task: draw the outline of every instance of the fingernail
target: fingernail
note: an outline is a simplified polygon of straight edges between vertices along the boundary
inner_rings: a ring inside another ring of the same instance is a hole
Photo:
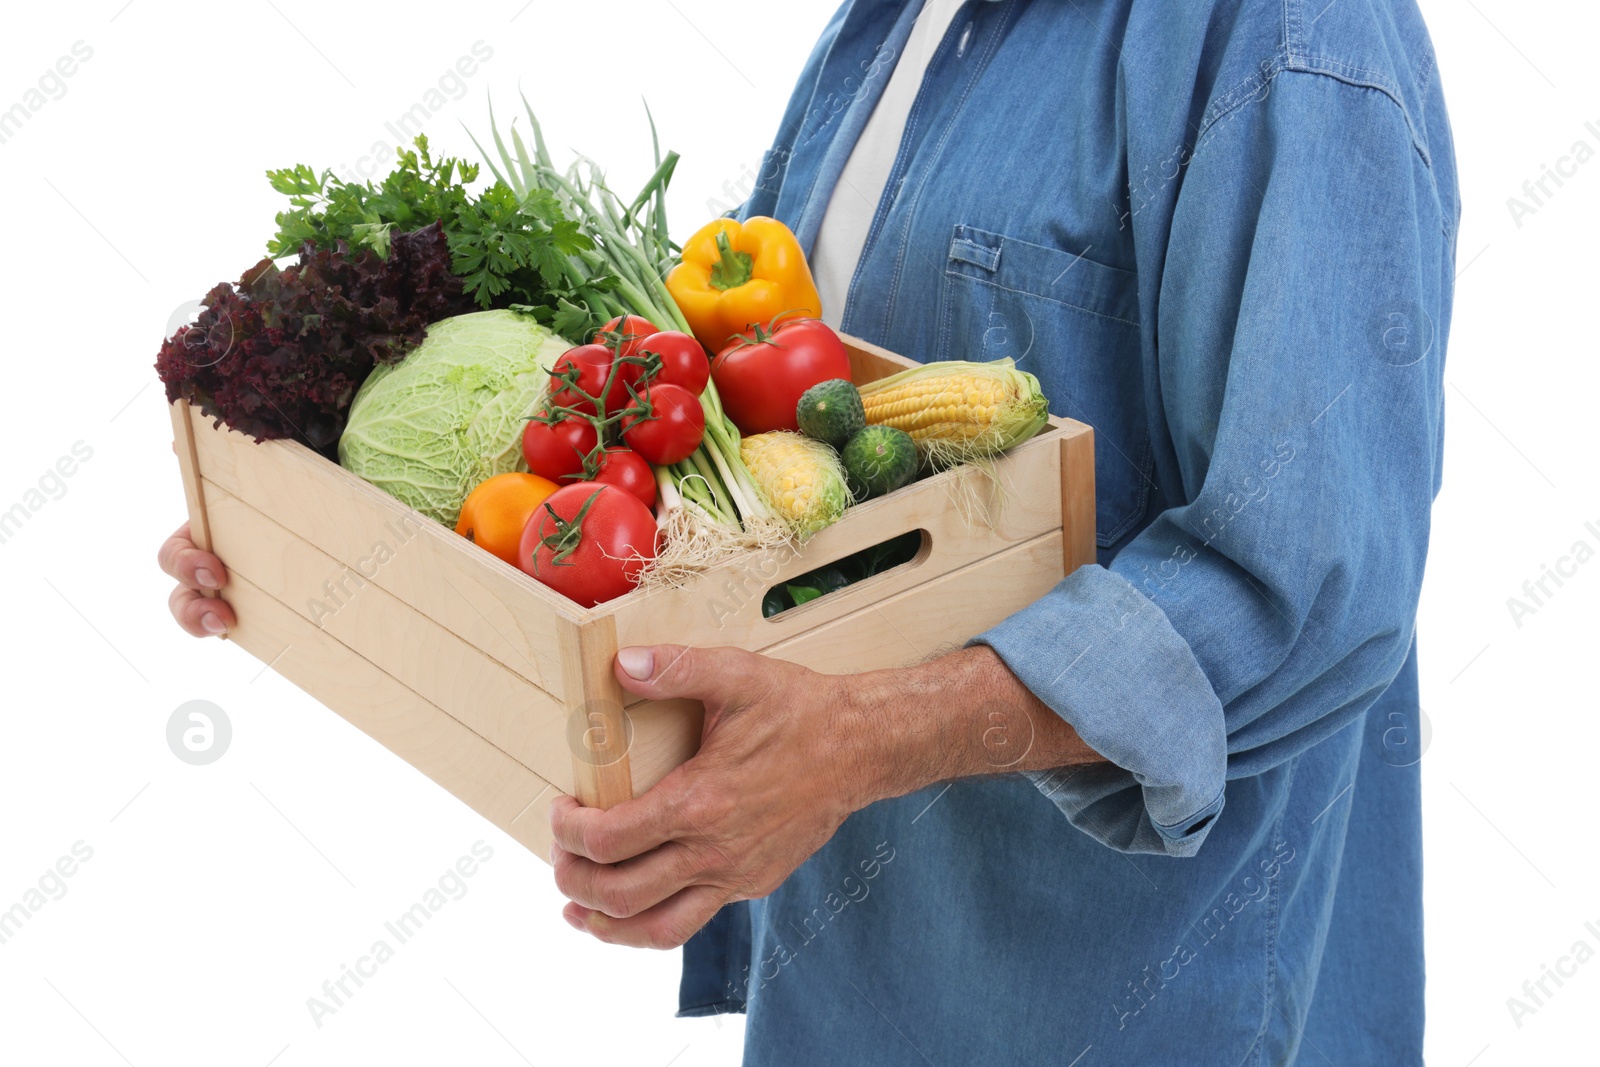
[[[219,588],[220,584],[214,574],[209,569],[203,568],[197,568],[194,573],[196,580],[201,586],[209,588]]]
[[[567,912],[563,912],[563,916],[570,926],[576,930],[583,931],[585,928],[584,923],[577,917]]]
[[[203,615],[201,620],[203,628],[209,633],[215,635],[225,633],[227,628],[222,622],[217,614],[213,612],[208,612]]]
[[[633,678],[642,680],[651,677],[653,670],[653,654],[649,648],[629,647],[620,650],[617,654],[617,660],[624,672]]]

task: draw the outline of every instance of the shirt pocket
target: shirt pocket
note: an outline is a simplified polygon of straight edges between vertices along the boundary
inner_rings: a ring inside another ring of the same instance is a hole
[[[1095,429],[1095,453],[1097,541],[1103,548],[1114,544],[1140,520],[1148,504],[1152,458],[1146,415],[1136,274],[1089,259],[1084,254],[958,224],[954,227],[943,280],[935,354],[938,359],[992,360],[1007,357],[1038,377],[1053,413],[1085,422]]]

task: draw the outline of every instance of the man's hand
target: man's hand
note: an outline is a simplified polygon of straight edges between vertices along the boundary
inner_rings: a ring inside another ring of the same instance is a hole
[[[157,558],[161,569],[179,583],[169,597],[169,609],[181,628],[193,636],[204,637],[224,634],[235,625],[236,618],[230,606],[220,598],[203,596],[203,592],[214,592],[227,585],[228,572],[219,558],[196,547],[191,540],[190,524],[186,522],[161,545]]]
[[[607,810],[580,807],[574,798],[560,797],[551,809],[556,842],[551,857],[558,888],[573,901],[563,912],[569,922],[605,941],[659,949],[680,946],[727,901],[765,896],[829,839],[852,811],[868,802],[841,751],[859,731],[844,679],[733,648],[700,649],[654,646],[620,651],[614,669],[626,689],[652,698],[691,697],[705,703],[701,751],[642,796]]]
[[[559,797],[550,810],[555,842],[550,855],[558,888],[573,901],[563,911],[568,922],[605,942],[666,949],[686,942],[725,902],[766,896],[827,841],[851,813],[879,799],[902,795],[946,778],[1101,761],[1064,720],[1036,699],[987,646],[970,647],[918,666],[847,676],[826,675],[735,648],[697,649],[660,645],[620,650],[613,668],[625,689],[652,698],[688,697],[705,703],[701,750],[643,795],[607,810],[581,807],[573,797]]]

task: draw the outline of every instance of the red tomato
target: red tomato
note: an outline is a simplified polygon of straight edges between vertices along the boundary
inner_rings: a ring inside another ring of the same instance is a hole
[[[611,351],[614,338],[605,335],[621,332],[624,336],[621,355],[626,356],[637,355],[642,341],[647,337],[659,332],[657,327],[645,318],[635,315],[627,315],[614,318],[602,326],[591,339],[591,343],[601,344]]]
[[[657,488],[653,470],[648,462],[627,448],[620,446],[608,446],[601,459],[594,481],[614,485],[627,491],[638,498],[650,509],[656,504]]]
[[[627,445],[650,463],[658,466],[673,463],[688,457],[699,446],[705,431],[705,416],[699,398],[681,386],[668,383],[650,385],[644,397],[652,407],[654,417],[629,416],[622,421],[622,436]]]
[[[703,347],[693,336],[677,331],[662,331],[645,338],[640,344],[640,353],[655,353],[660,356],[661,366],[654,381],[679,385],[698,397],[703,392],[710,373],[710,364]]]
[[[557,359],[552,369],[550,405],[595,414],[595,405],[582,394],[598,397],[602,395],[607,413],[615,413],[631,403],[626,384],[638,384],[641,368],[638,364],[621,363],[614,377],[610,377],[610,390],[605,389],[614,359],[610,350],[602,344],[589,344],[570,349]],[[576,382],[569,386],[567,381],[573,367],[577,368]]]
[[[523,436],[524,458],[531,472],[560,485],[565,485],[582,476],[584,460],[594,449],[597,443],[597,435],[592,423],[582,417],[566,417],[552,426],[535,419],[526,424]]]
[[[587,608],[629,592],[644,566],[655,558],[658,531],[650,509],[625,490],[606,484],[581,481],[558,490],[544,502],[524,530],[518,556],[518,566],[539,581]]]
[[[758,343],[735,342],[722,350],[712,362],[711,374],[727,414],[745,436],[777,430],[798,430],[795,413],[801,395],[811,386],[833,378],[851,379],[849,356],[836,333],[818,319],[802,319],[786,322]]]

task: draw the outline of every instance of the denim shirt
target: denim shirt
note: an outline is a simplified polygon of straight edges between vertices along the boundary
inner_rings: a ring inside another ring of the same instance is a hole
[[[1420,1064],[1423,985],[1418,703],[1413,631],[1442,449],[1442,376],[1459,211],[1451,138],[1427,32],[1410,0],[971,0],[955,19],[928,68],[848,294],[843,330],[920,360],[1012,358],[1038,376],[1054,412],[1094,426],[1099,560],[978,638],[1109,764],[950,782],[858,812],[769,898],[727,906],[685,949],[681,1014],[746,1010],[749,1064]],[[917,13],[921,0],[847,0],[808,60],[743,215],[776,215],[810,248],[839,175]]]

